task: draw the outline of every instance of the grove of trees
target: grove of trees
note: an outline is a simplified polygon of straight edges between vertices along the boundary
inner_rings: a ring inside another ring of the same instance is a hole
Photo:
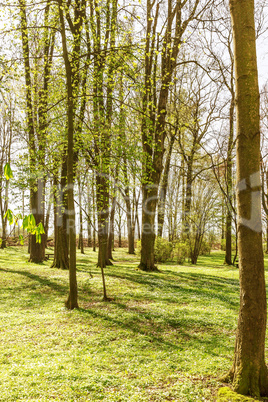
[[[102,275],[104,300],[109,302],[109,290],[105,282],[105,270],[113,261],[113,247],[127,246],[129,254],[140,253],[139,271],[158,271],[157,263],[174,256],[180,264],[187,258],[195,265],[201,252],[209,253],[212,247],[225,249],[225,265],[239,265],[241,297],[234,362],[225,379],[232,382],[237,393],[255,396],[268,395],[268,380],[265,359],[266,299],[263,256],[263,236],[268,245],[267,85],[261,82],[261,98],[259,93],[256,47],[266,28],[266,5],[264,1],[244,0],[203,0],[41,0],[9,0],[1,5],[0,86],[0,184],[1,248],[7,247],[7,237],[28,244],[29,262],[39,263],[45,260],[47,244],[54,244],[52,267],[69,270],[69,293],[66,303],[68,309],[79,308],[79,298],[77,290],[76,260],[77,246],[83,254],[85,245],[98,251],[98,264]],[[13,176],[4,173],[5,166],[11,166]]]

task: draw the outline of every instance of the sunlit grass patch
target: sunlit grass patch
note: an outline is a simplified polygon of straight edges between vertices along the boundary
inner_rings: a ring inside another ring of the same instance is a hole
[[[224,266],[222,253],[202,258],[197,266],[160,265],[159,273],[142,273],[137,270],[138,260],[136,256],[129,256],[124,249],[114,252],[115,264],[105,269],[108,293],[111,303],[102,302],[102,288],[100,272],[96,265],[97,254],[87,249],[85,255],[78,254],[79,310],[67,311],[63,305],[68,293],[68,272],[50,268],[51,260],[39,265],[28,263],[24,248],[0,250],[1,299],[0,310],[0,401],[7,401],[143,401],[214,401],[218,385],[217,376],[228,369],[232,363],[237,315],[239,306],[239,293],[238,270]]]

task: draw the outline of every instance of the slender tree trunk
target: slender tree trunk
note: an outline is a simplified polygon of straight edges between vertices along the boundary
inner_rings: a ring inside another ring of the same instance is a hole
[[[49,223],[51,211],[52,202],[53,192],[53,183],[51,183],[50,191],[46,213],[44,229],[45,229],[45,249],[47,246],[48,237]]]
[[[233,185],[232,158],[234,130],[234,113],[235,101],[233,91],[232,92],[232,96],[230,108],[230,117],[229,115],[230,120],[229,137],[227,155],[227,162],[226,160],[227,167],[226,171],[227,193],[227,204],[226,225],[226,240],[225,263],[228,265],[232,265],[232,197]]]
[[[134,234],[134,230],[132,219],[132,212],[131,208],[130,199],[129,188],[125,188],[125,195],[124,197],[126,205],[127,221],[128,242],[128,253],[131,254],[135,254],[135,249]]]
[[[68,127],[68,145],[67,168],[67,181],[68,187],[67,191],[68,199],[68,217],[67,226],[69,241],[69,295],[66,303],[66,307],[71,310],[78,307],[78,294],[77,289],[76,266],[76,239],[75,218],[74,195],[73,189],[74,185],[74,110],[72,66],[69,59],[65,31],[65,25],[64,21],[62,0],[59,0],[59,10],[61,29],[62,42],[63,52],[66,74],[67,98],[67,105],[68,113],[67,111]]]
[[[182,230],[183,237],[185,240],[187,236],[190,236],[190,220],[189,220],[191,212],[192,198],[193,175],[193,165],[194,159],[195,147],[193,144],[192,149],[190,155],[187,160],[186,165],[187,165],[186,182],[185,201],[183,209],[182,225],[183,229]]]
[[[165,166],[163,171],[159,194],[158,211],[158,237],[162,237],[163,233],[163,229],[165,214],[166,197],[167,193],[168,181],[172,151],[175,140],[175,135],[172,135],[170,141],[168,151],[166,158]]]
[[[44,182],[43,178],[37,180],[37,191],[33,187],[30,193],[30,199],[31,211],[35,217],[36,225],[38,225],[41,221],[44,226]],[[45,260],[45,235],[41,235],[41,243],[36,242],[36,235],[30,235],[30,255],[29,262],[39,263]]]
[[[82,255],[83,254],[84,254],[83,234],[83,221],[82,206],[82,202],[81,185],[80,181],[78,178],[78,182],[79,200],[79,222],[80,226],[79,235],[79,240],[78,247],[80,250]]]
[[[221,239],[221,250],[224,250],[224,242],[226,239],[226,231],[225,214],[225,207],[224,200],[222,200],[221,207]]]
[[[229,375],[233,382],[234,391],[244,395],[250,395],[255,397],[268,396],[268,375],[265,360],[265,339],[267,312],[262,241],[261,200],[260,159],[259,97],[255,37],[254,14],[254,0],[230,0],[230,7],[234,37],[237,119],[237,175],[238,189],[237,193],[238,215],[238,238],[240,285],[240,306],[236,339],[234,363]]]
[[[140,223],[138,211],[138,201],[136,201],[135,218],[135,223],[137,226],[138,241],[139,240],[141,240],[141,236]]]
[[[61,172],[61,178],[59,191],[57,188],[57,179],[55,176],[54,185],[54,192],[55,190],[54,199],[54,234],[55,238],[54,251],[54,260],[52,264],[51,268],[69,269],[68,247],[67,224],[67,217],[66,213],[67,209],[67,194],[66,190],[67,184],[67,156],[64,150]]]
[[[88,236],[87,241],[87,246],[90,247],[92,246],[92,237],[91,232],[92,234],[91,225],[91,203],[90,192],[89,185],[87,185],[87,201],[88,207],[87,212],[88,216],[87,223],[87,232]]]
[[[108,240],[107,255],[107,259],[109,260],[113,260],[112,252],[114,244],[114,230],[115,212],[116,200],[117,198],[115,193],[116,189],[114,187],[114,193],[112,201],[112,206],[110,216],[110,220],[109,231]]]
[[[92,190],[92,195],[93,211],[93,220],[92,218],[93,224],[93,239],[92,248],[95,253],[96,249],[96,217],[95,196],[94,184],[93,183]]]

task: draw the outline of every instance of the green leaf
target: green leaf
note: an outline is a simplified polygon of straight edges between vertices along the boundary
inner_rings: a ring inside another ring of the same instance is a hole
[[[24,245],[24,240],[23,235],[19,235],[19,240],[21,245]]]
[[[40,222],[38,226],[38,230],[40,234],[45,234],[45,232],[42,222]]]
[[[8,162],[4,167],[4,175],[7,180],[11,179],[12,177],[13,179],[13,174],[10,166]]]
[[[33,230],[36,226],[36,222],[35,218],[33,214],[30,214],[28,217],[28,228],[29,230]]]
[[[12,225],[14,221],[14,217],[13,212],[9,209],[8,209],[5,214],[4,217],[5,219],[6,217],[10,225]]]
[[[27,230],[29,225],[28,220],[28,216],[25,216],[23,220],[23,221],[22,225],[24,230]]]

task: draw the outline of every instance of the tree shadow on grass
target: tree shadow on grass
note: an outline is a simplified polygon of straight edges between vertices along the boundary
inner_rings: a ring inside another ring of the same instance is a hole
[[[218,326],[212,323],[207,323],[205,318],[194,319],[190,317],[186,318],[182,315],[176,318],[166,317],[160,313],[141,310],[137,307],[130,307],[122,303],[114,301],[112,304],[118,309],[118,318],[108,312],[101,311],[85,307],[79,310],[83,315],[87,315],[94,318],[103,320],[113,329],[116,327],[132,333],[135,336],[144,336],[149,344],[155,345],[162,350],[170,350],[179,351],[190,347],[197,349],[204,346],[207,352],[212,356],[217,356],[218,352],[214,350],[220,347],[226,348],[225,335],[223,335]],[[172,339],[168,340],[172,332]],[[203,336],[206,331],[206,337]]]
[[[5,268],[0,268],[0,271],[8,273],[21,275],[29,278],[39,283],[44,286],[47,286],[59,293],[61,294],[65,293],[65,295],[68,289],[68,285],[65,286],[54,282],[46,278],[43,278],[35,274],[33,274],[27,271],[21,271],[13,270]],[[29,287],[30,289],[30,284]]]
[[[227,279],[227,278],[201,274],[183,273],[177,273],[171,272],[170,278],[166,278],[166,273],[170,271],[164,271],[163,275],[146,273],[146,275],[133,273],[131,274],[126,273],[122,274],[113,272],[107,272],[106,275],[117,279],[133,282],[142,285],[150,287],[150,291],[156,289],[162,291],[162,294],[157,294],[156,298],[160,301],[170,302],[174,303],[174,296],[184,294],[190,296],[198,297],[209,299],[216,299],[226,304],[230,308],[237,309],[239,306],[239,298],[234,299],[233,295],[239,295],[239,281],[235,279]],[[154,298],[151,294],[149,298]]]
[[[109,304],[105,306],[107,312],[87,307],[93,304],[85,305],[80,310],[81,312],[106,321],[112,327],[117,326],[135,334],[146,335],[153,342],[160,343],[175,349],[180,349],[181,345],[169,341],[168,338],[181,339],[184,345],[188,342],[196,344],[194,348],[203,347],[213,356],[218,356],[214,349],[221,346],[226,347],[226,333],[233,334],[233,323],[228,322],[221,328],[220,322],[214,322],[210,315],[215,313],[217,316],[217,303],[222,302],[228,310],[238,311],[239,304],[239,280],[198,274],[176,273],[172,272],[167,279],[166,271],[163,275],[149,274],[143,275],[134,272],[130,274],[110,271],[105,274],[112,278],[119,279],[121,284],[128,281],[144,286],[142,294],[129,294],[130,303],[120,301],[120,296]],[[166,312],[163,308],[159,311],[157,304],[177,303],[179,309],[175,315],[170,310]],[[194,312],[186,306],[191,306],[192,296],[194,296],[194,302],[199,303],[200,307],[205,306],[205,310],[200,310],[200,314],[196,314],[196,303]],[[213,299],[216,303],[215,311],[210,314],[210,303]],[[150,303],[156,303],[156,307],[150,308]],[[181,302],[182,295],[188,303]],[[148,286],[152,290],[156,290],[157,294],[148,290]]]

